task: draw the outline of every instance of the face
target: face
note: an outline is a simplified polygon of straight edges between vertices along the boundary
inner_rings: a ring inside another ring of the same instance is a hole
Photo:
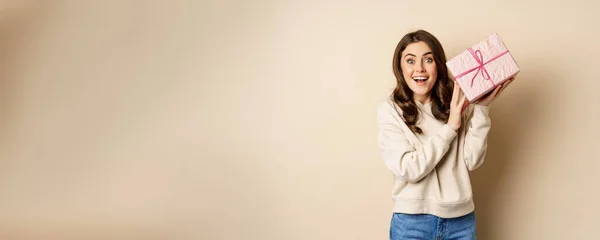
[[[423,102],[429,100],[431,91],[437,79],[437,70],[432,51],[426,43],[422,41],[409,44],[402,53],[400,66],[405,80],[408,86],[413,92],[413,96],[415,100]]]

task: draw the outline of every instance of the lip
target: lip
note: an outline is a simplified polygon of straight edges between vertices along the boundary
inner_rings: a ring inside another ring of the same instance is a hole
[[[429,80],[429,76],[416,76],[412,77],[413,80],[417,86],[425,86],[423,85],[427,84],[428,80]],[[424,78],[424,80],[422,81],[417,81],[416,78]]]
[[[423,86],[429,81],[427,80],[425,81],[416,81],[414,82],[418,85],[416,86]]]

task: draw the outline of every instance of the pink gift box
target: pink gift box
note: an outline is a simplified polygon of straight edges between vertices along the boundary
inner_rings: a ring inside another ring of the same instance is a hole
[[[472,46],[458,55],[446,62],[448,69],[460,86],[467,99],[472,103],[476,101],[484,95],[492,90],[496,87],[512,77],[516,76],[520,70],[516,62],[496,32],[478,43]]]

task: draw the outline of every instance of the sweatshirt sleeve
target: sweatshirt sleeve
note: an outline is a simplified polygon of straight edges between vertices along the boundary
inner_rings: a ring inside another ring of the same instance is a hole
[[[378,137],[378,146],[386,166],[394,175],[406,181],[412,183],[417,182],[429,174],[443,157],[448,150],[452,141],[458,135],[449,125],[444,125],[439,132],[430,138],[419,147],[414,148],[405,135],[413,132],[405,133],[403,129],[409,128],[402,128],[401,124],[405,124],[398,115],[391,103],[387,102],[379,107],[377,116],[379,132]]]
[[[469,114],[464,122],[466,129],[463,152],[465,164],[470,171],[477,169],[484,161],[487,149],[487,137],[491,127],[491,121],[489,115],[489,106],[485,106],[474,104],[471,114]]]

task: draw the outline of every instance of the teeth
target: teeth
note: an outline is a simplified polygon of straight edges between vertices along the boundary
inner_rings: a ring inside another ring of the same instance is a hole
[[[412,78],[415,80],[427,80],[427,77],[416,77]]]

